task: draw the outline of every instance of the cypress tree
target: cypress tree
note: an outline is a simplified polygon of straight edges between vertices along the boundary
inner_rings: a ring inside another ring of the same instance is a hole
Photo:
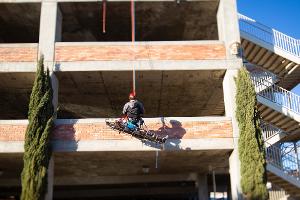
[[[237,106],[236,113],[240,134],[238,145],[239,149],[239,156],[241,163],[241,187],[246,199],[253,200],[263,200],[268,199],[268,192],[266,186],[267,179],[266,178],[266,171],[265,150],[263,141],[262,134],[259,124],[259,116],[257,108],[257,102],[255,90],[250,78],[248,71],[243,67],[239,72],[236,81],[237,88],[236,101]]]
[[[47,189],[47,171],[51,154],[50,144],[49,141],[51,130],[53,126],[53,116],[54,110],[52,102],[53,93],[50,79],[49,70],[45,72],[44,71],[43,57],[41,57],[38,63],[36,75],[30,99],[28,115],[29,124],[28,125],[25,136],[24,153],[23,157],[24,167],[21,175],[22,189],[21,200],[39,200],[44,199]]]

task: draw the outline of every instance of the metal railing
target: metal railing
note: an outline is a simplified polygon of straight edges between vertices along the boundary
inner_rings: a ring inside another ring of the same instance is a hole
[[[258,95],[271,101],[294,112],[298,114],[300,114],[300,96],[299,96],[294,93],[293,93],[270,82],[266,79],[262,77],[259,77],[251,76],[252,81],[255,87],[255,90]]]
[[[253,68],[247,67],[250,65],[245,65],[248,71],[250,71],[251,75],[252,78],[258,81],[261,79],[268,81],[267,85],[271,84],[270,87],[273,84],[277,83],[279,80],[278,76],[273,73],[266,70],[261,67],[255,66],[250,66]]]
[[[287,197],[288,193],[285,190],[276,185],[277,184],[272,183],[272,187],[269,191],[269,200],[280,200],[287,199],[288,195]]]
[[[239,26],[241,31],[246,33],[262,41],[272,45],[293,55],[297,57],[300,57],[300,40],[298,40],[271,28],[260,23],[255,21],[255,20],[241,14],[238,14],[239,22]]]
[[[263,76],[258,76],[254,73],[251,73],[251,77],[253,84],[254,84],[256,93],[259,93],[265,90],[274,85],[273,82],[268,81],[269,79],[269,77],[264,78]]]
[[[261,126],[264,141],[266,141],[279,134],[289,135],[288,134],[288,133],[277,127],[269,123],[262,120],[260,120],[260,128]]]
[[[287,174],[297,178],[298,179],[300,178],[299,171],[300,170],[298,165],[297,158],[298,157],[287,154],[289,155],[282,156],[282,154],[281,149],[273,145],[270,145],[270,146],[266,148],[266,159],[267,163],[271,164],[276,167],[283,171]]]

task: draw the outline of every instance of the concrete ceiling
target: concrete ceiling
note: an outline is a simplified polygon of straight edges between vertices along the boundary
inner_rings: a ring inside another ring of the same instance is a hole
[[[218,191],[222,185],[228,184],[228,175],[229,165],[228,161],[230,153],[230,150],[207,150],[205,151],[160,151],[157,155],[155,151],[141,152],[84,152],[54,153],[54,199],[86,199],[87,196],[91,197],[104,197],[100,199],[118,199],[123,193],[124,199],[135,199],[132,197],[137,196],[141,199],[165,199],[166,195],[172,199],[188,199],[186,194],[197,194],[194,174],[209,174],[210,170],[214,169],[217,175]],[[18,196],[20,193],[20,176],[23,165],[23,155],[12,153],[1,154],[0,155],[0,196]],[[209,191],[212,191],[212,184],[209,178],[208,181]],[[149,168],[149,172],[145,173],[142,168]]]
[[[74,152],[64,153],[58,152],[54,153],[55,168],[55,179],[54,181],[55,185],[77,185],[92,184],[96,179],[92,179],[99,177],[123,177],[127,176],[152,175],[181,174],[198,173],[202,174],[209,173],[210,167],[216,170],[217,173],[222,174],[227,174],[229,167],[228,159],[230,154],[230,150],[204,150],[200,151],[162,151],[158,152],[158,157],[155,151],[149,151],[119,152],[115,151],[109,152]],[[23,167],[23,154],[7,153],[2,153],[0,156],[0,169],[1,171],[0,186],[6,185],[4,181],[12,180],[6,184],[8,185],[20,185],[18,180]],[[143,167],[150,168],[148,173],[143,172]],[[98,179],[99,184],[104,184],[104,180]]]
[[[59,181],[63,176],[65,179],[72,178],[73,184],[79,184],[83,183],[82,181],[87,180],[86,176],[92,177],[103,176],[122,176],[145,175],[142,169],[146,165],[149,169],[148,175],[194,173],[208,173],[210,165],[217,169],[219,173],[228,173],[228,161],[230,150],[210,150],[208,151],[161,151],[158,155],[158,163],[156,169],[156,152],[114,152],[116,151],[108,152],[87,152],[65,153],[55,153],[55,160],[56,164],[55,171],[55,176],[60,177]]]
[[[224,111],[222,81],[223,80],[224,70],[206,71],[138,71],[136,74],[136,84],[138,99],[143,102],[146,110],[145,117],[157,117],[162,116],[167,117],[171,116],[174,117],[178,116],[183,117],[222,115]],[[60,83],[59,96],[59,102],[60,110],[58,114],[58,118],[74,118],[109,117],[116,117],[120,116],[123,106],[128,100],[128,95],[132,87],[132,72],[126,71],[106,72],[97,71],[99,72],[60,72],[56,73]]]
[[[0,3],[0,43],[34,43],[38,42],[39,38],[39,27],[40,15],[41,3]]]
[[[189,2],[183,1],[178,4],[175,2],[136,2],[136,40],[141,41],[154,41],[163,40],[167,41],[174,40],[214,40],[218,39],[217,23],[216,16],[219,0],[213,0],[209,1],[197,1]],[[62,29],[62,41],[131,41],[130,2],[107,2],[106,34],[102,34],[102,4],[95,2],[79,2],[73,3],[70,2],[66,3],[58,3],[63,16]],[[39,28],[41,5],[40,3],[0,3],[0,43],[19,43],[38,42],[39,36]]]
[[[214,40],[218,39],[217,23],[216,16],[219,0],[214,0],[210,1],[195,1],[189,2],[183,1],[178,4],[175,2],[135,2],[136,29],[136,40],[141,41],[157,41],[161,40],[165,41],[176,40]],[[107,2],[106,33],[102,34],[102,3],[88,2],[77,3],[60,3],[59,5],[63,16],[62,37],[62,41],[131,41],[130,2]]]
[[[146,111],[145,117],[151,117],[170,116],[174,117],[224,115],[224,109],[222,83],[224,71],[200,71],[138,71],[136,83],[138,97],[144,104]],[[59,80],[59,118],[84,118],[107,117],[118,117],[121,113],[123,106],[128,101],[128,95],[132,87],[132,72],[127,71],[105,72],[97,71],[99,72],[60,72],[56,73]],[[0,119],[23,119],[27,118],[28,107],[29,99],[34,80],[35,73],[0,73],[0,110]]]
[[[27,118],[27,115],[29,100],[35,76],[35,73],[0,73],[0,110],[1,110],[0,115],[0,119],[23,119]]]

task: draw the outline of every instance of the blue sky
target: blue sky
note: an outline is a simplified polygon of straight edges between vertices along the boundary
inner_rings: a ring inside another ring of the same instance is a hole
[[[262,23],[263,24],[273,28],[288,35],[297,39],[300,39],[300,0],[237,0],[238,11],[242,14],[254,19]],[[300,95],[300,84],[292,91]]]
[[[300,0],[237,0],[238,7],[238,11],[243,14],[260,22],[268,26],[276,29],[282,32],[295,38],[300,39]]]

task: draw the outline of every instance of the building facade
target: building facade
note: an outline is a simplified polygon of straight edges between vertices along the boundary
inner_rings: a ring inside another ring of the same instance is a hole
[[[258,105],[263,120],[262,127],[266,143],[268,179],[270,183],[271,198],[300,198],[299,165],[297,142],[300,137],[300,112],[299,107],[300,97],[289,91],[300,82],[300,42],[238,13],[235,0],[163,1],[135,1],[135,43],[131,42],[132,32],[131,28],[130,1],[123,0],[102,2],[90,0],[0,0],[0,97],[0,199],[18,199],[20,194],[20,174],[22,169],[24,136],[27,125],[27,114],[29,98],[35,75],[37,61],[40,55],[44,55],[45,65],[50,70],[54,95],[53,99],[54,107],[58,110],[51,141],[54,151],[49,168],[48,199],[200,199],[242,199],[240,184],[238,149],[239,132],[235,116],[235,87],[234,78],[241,67],[245,66],[251,73],[258,97]],[[119,117],[135,80],[137,98],[144,103],[146,111],[144,120],[150,130],[170,137],[163,146],[139,140],[123,133],[119,133],[106,126],[105,119]],[[293,142],[292,150],[286,162],[282,152],[283,142]],[[136,77],[133,81],[133,68]]]

